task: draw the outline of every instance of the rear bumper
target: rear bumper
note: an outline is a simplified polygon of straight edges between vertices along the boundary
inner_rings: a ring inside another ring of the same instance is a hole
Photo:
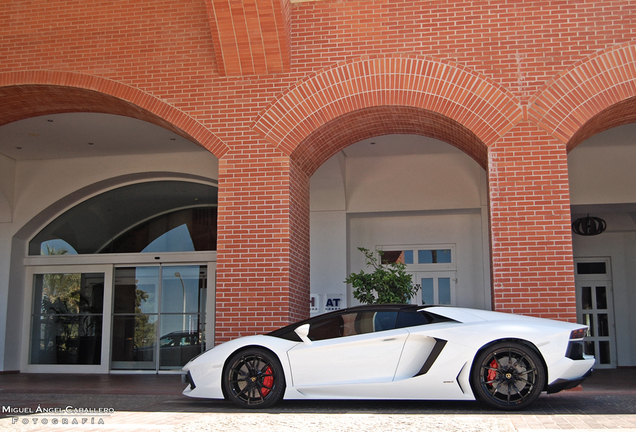
[[[565,390],[571,389],[579,385],[593,373],[591,368],[585,375],[579,378],[575,379],[557,379],[552,383],[548,385],[546,390],[548,394],[555,393]]]
[[[564,390],[570,389],[575,387],[582,383],[585,379],[591,375],[596,359],[592,356],[581,353],[574,358],[564,358],[554,366],[555,379],[547,385],[546,390],[549,393],[555,393]]]

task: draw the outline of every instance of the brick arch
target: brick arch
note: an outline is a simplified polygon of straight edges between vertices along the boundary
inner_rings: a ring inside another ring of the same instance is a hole
[[[31,117],[55,113],[78,112],[91,112],[122,115],[149,122],[171,131],[206,148],[218,158],[222,157],[228,150],[227,146],[204,126],[183,112],[161,100],[136,88],[98,77],[72,73],[41,71],[33,72],[0,74],[0,126],[15,121]]]
[[[568,152],[587,139],[603,131],[629,123],[636,123],[636,96],[612,105],[599,113],[590,119],[579,129],[571,137],[567,144]]]
[[[529,101],[528,118],[550,134],[567,145],[569,151],[588,137],[609,128],[634,121],[634,109],[636,105],[633,99],[636,95],[636,44],[622,44],[597,53],[581,61],[564,71],[553,79]]]
[[[296,149],[292,154],[292,158],[298,163],[303,171],[310,175],[332,155],[353,143],[377,136],[392,134],[406,134],[423,135],[444,141],[462,150],[473,157],[483,168],[487,170],[487,147],[475,134],[457,122],[438,113],[413,107],[401,106],[377,106],[350,112],[342,115],[330,121],[308,136]]]
[[[369,57],[341,63],[306,78],[277,99],[256,120],[252,127],[267,140],[289,155],[307,155],[312,152],[296,148],[300,145],[311,145],[312,140],[304,141],[316,130],[343,115],[370,108],[387,107],[387,112],[396,107],[410,107],[437,114],[436,119],[447,118],[469,131],[482,143],[482,149],[471,156],[480,161],[483,152],[522,119],[522,111],[518,100],[510,93],[489,79],[469,69],[447,61],[423,57],[394,55],[386,57]]]

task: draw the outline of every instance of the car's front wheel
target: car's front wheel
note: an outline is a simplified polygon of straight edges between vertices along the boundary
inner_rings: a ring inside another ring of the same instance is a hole
[[[478,354],[473,365],[471,378],[473,390],[478,399],[493,408],[505,410],[518,410],[526,407],[535,401],[543,390],[545,379],[545,369],[539,356],[535,350],[523,344],[515,342],[500,342],[489,347]]]
[[[286,385],[282,367],[277,357],[269,351],[261,348],[250,348],[234,354],[229,360],[224,368],[222,385],[227,398],[239,406],[245,408],[267,408],[282,400]]]

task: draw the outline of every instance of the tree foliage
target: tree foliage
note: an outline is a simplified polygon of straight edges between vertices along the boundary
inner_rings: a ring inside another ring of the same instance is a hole
[[[408,303],[417,290],[413,285],[412,280],[412,276],[406,273],[406,264],[399,262],[395,262],[383,264],[382,259],[383,252],[379,250],[373,251],[361,247],[357,248],[365,255],[365,260],[367,267],[372,267],[374,272],[366,273],[362,270],[358,273],[351,273],[344,282],[353,285],[353,297],[363,303],[369,304],[392,303]]]

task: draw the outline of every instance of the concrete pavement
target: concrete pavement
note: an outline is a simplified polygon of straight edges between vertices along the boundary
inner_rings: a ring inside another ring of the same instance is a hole
[[[516,413],[493,411],[476,402],[406,401],[286,401],[271,409],[252,411],[242,410],[224,401],[192,399],[180,395],[183,385],[177,375],[88,375],[0,374],[0,431],[48,431],[52,430],[103,431],[178,431],[182,432],[271,430],[276,432],[295,431],[438,431],[517,431],[526,432],[539,430],[636,431],[636,368],[598,371],[579,388],[551,395],[542,395],[530,409]]]

